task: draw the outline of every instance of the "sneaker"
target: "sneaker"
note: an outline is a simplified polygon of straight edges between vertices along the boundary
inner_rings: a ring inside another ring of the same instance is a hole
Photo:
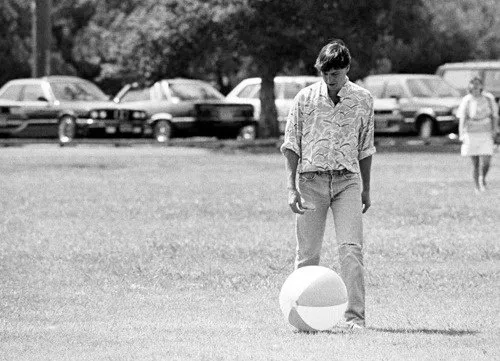
[[[362,331],[366,329],[364,325],[362,325],[358,324],[353,321],[348,321],[347,320],[346,325],[347,330],[352,331]]]

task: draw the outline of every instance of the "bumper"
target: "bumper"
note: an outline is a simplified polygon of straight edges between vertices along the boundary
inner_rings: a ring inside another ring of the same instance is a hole
[[[92,132],[94,131],[99,132],[103,132],[110,135],[117,134],[128,134],[132,135],[137,134],[137,135],[142,134],[147,126],[144,121],[132,121],[126,122],[114,120],[106,120],[87,118],[78,118],[76,121],[77,126],[82,130]]]

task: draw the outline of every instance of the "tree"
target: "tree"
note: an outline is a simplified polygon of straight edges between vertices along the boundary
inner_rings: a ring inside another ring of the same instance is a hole
[[[10,79],[21,77],[29,77],[31,72],[31,67],[30,63],[31,55],[31,17],[24,14],[31,14],[30,5],[30,0],[3,0],[0,4],[0,62],[2,65],[2,70],[0,73],[0,86]]]
[[[380,26],[376,20],[379,13],[383,8],[384,2],[379,0],[351,2],[346,0],[334,1],[317,1],[289,0],[285,1],[263,0],[232,0],[230,11],[226,11],[219,24],[230,34],[226,37],[233,39],[232,44],[237,44],[241,53],[250,56],[262,81],[260,96],[261,106],[261,137],[276,137],[279,133],[275,103],[273,79],[282,69],[308,58],[304,71],[314,72],[312,65],[319,50],[330,38],[341,38],[346,42],[356,58],[351,74],[358,76],[364,72],[358,64],[368,64],[371,57],[370,51],[377,38],[377,30]]]

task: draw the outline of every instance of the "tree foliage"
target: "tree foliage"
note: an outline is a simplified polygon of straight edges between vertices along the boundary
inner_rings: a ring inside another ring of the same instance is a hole
[[[346,42],[353,55],[350,77],[354,80],[370,73],[391,72],[434,72],[437,66],[445,62],[472,59],[500,59],[500,3],[496,0],[359,0],[355,2],[348,0],[102,0],[53,0],[53,25],[52,72],[59,74],[74,74],[97,82],[109,93],[115,93],[125,82],[138,81],[148,83],[162,78],[175,77],[199,78],[214,83],[225,93],[244,77],[259,76],[263,79],[261,95],[263,136],[277,135],[276,111],[274,107],[273,77],[279,74],[315,74],[314,63],[318,51],[331,38],[341,38]],[[29,76],[31,65],[31,0],[1,0],[0,5],[0,59],[3,65],[0,75],[0,85],[12,78]]]

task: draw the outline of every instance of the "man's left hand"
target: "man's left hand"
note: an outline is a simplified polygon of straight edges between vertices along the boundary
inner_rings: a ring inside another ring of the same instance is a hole
[[[370,208],[371,204],[370,195],[369,191],[362,191],[361,196],[362,204],[363,206],[362,213],[364,213]]]

